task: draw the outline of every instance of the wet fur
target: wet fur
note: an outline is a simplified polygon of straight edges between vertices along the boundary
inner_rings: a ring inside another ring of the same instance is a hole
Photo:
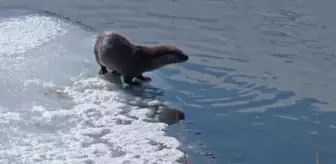
[[[182,53],[184,52],[173,46],[167,45],[149,47],[137,45],[132,44],[131,42],[121,35],[117,33],[113,32],[104,32],[98,36],[94,45],[94,50],[95,58],[97,62],[101,67],[99,73],[104,74],[110,72],[118,76],[123,76],[124,82],[128,84],[137,85],[152,79],[143,75],[143,73],[157,69],[169,64],[174,64],[171,62],[164,62],[165,60],[160,61],[159,58],[170,53],[176,53],[183,57],[188,57]],[[132,81],[134,77],[142,82]]]

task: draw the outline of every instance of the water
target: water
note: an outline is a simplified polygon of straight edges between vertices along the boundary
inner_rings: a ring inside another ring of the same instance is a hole
[[[336,136],[335,105],[335,55],[336,49],[333,45],[336,36],[334,19],[333,1],[294,0],[274,1],[205,0],[187,1],[36,1],[15,1],[1,1],[0,24],[1,68],[0,75],[4,80],[0,88],[1,134],[1,151],[0,160],[4,163],[11,161],[20,161],[24,163],[101,163],[105,162],[114,163],[172,163],[181,161],[183,156],[180,146],[187,149],[189,163],[249,164],[270,163],[315,163],[315,153],[319,152],[321,164],[335,163],[336,144],[333,140]],[[171,43],[179,46],[192,57],[188,63],[171,66],[148,74],[155,80],[141,89],[123,89],[118,82],[111,84],[96,76],[97,69],[92,54],[92,44],[97,31],[109,29],[119,31],[133,42],[146,45]],[[29,12],[19,10],[11,11],[5,9],[19,7],[30,10],[45,10],[71,18],[93,28],[85,28],[50,15],[35,15],[25,17]],[[185,113],[186,123],[169,125],[159,122],[168,122],[175,108]],[[157,111],[159,107],[163,114],[155,114],[159,119],[147,118]],[[176,140],[182,128],[182,145]],[[10,18],[19,20],[5,20]],[[164,132],[168,130],[168,137]]]

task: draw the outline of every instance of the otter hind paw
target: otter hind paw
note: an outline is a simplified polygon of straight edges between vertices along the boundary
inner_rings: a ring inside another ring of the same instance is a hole
[[[111,73],[117,76],[121,76],[122,75],[118,72],[114,70],[111,72]]]
[[[108,73],[107,68],[102,66],[101,67],[99,71],[99,74],[103,75],[104,74]]]

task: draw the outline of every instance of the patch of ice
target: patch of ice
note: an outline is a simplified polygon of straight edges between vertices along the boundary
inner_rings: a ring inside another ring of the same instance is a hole
[[[288,119],[286,120],[300,121],[300,119],[295,117],[288,116],[282,115],[272,115],[279,118]]]
[[[6,20],[0,23],[0,54],[8,54],[23,53],[30,49],[42,44],[52,39],[56,36],[65,34],[67,32],[61,26],[61,24],[54,19],[50,17],[44,16],[33,16],[27,15],[24,16],[9,18]],[[24,60],[24,57],[19,57],[15,60]]]
[[[7,139],[8,145],[4,144],[0,144],[0,162],[4,163],[12,161],[24,161],[32,163],[55,163],[59,162],[80,163],[90,162],[97,163],[101,163],[105,162],[118,164],[119,163],[177,163],[182,160],[183,154],[179,149],[180,144],[176,138],[167,136],[165,132],[168,124],[153,122],[148,122],[144,119],[150,110],[147,108],[140,108],[136,106],[130,106],[118,101],[118,96],[124,94],[119,91],[110,91],[102,89],[95,89],[91,82],[94,81],[102,81],[99,78],[94,77],[75,82],[72,86],[64,87],[63,92],[73,98],[75,105],[70,109],[60,109],[56,111],[49,111],[41,105],[34,105],[31,111],[35,115],[28,120],[24,120],[26,125],[20,125],[23,121],[18,113],[11,113],[6,110],[1,110],[2,126],[10,126],[5,130],[10,131]],[[24,129],[33,126],[37,127],[40,131],[36,132],[31,129]],[[47,129],[54,133],[43,133],[40,129]],[[148,101],[148,106],[159,103],[154,101]],[[96,84],[102,87],[108,83],[101,82]]]
[[[320,133],[316,131],[310,131],[308,132],[314,135],[318,135]]]
[[[313,121],[314,124],[322,124],[318,121]]]

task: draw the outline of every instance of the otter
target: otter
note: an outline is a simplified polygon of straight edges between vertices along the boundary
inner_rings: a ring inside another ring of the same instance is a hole
[[[151,78],[143,75],[144,72],[148,72],[165,66],[170,64],[181,63],[188,61],[189,57],[181,50],[175,46],[171,45],[144,46],[131,43],[127,38],[115,32],[109,31],[105,31],[97,36],[94,46],[94,52],[96,61],[100,67],[99,74],[103,75],[109,72],[113,73],[113,74],[123,78],[123,82],[130,85],[138,85],[144,82],[151,81]],[[133,81],[134,77],[137,81]]]

